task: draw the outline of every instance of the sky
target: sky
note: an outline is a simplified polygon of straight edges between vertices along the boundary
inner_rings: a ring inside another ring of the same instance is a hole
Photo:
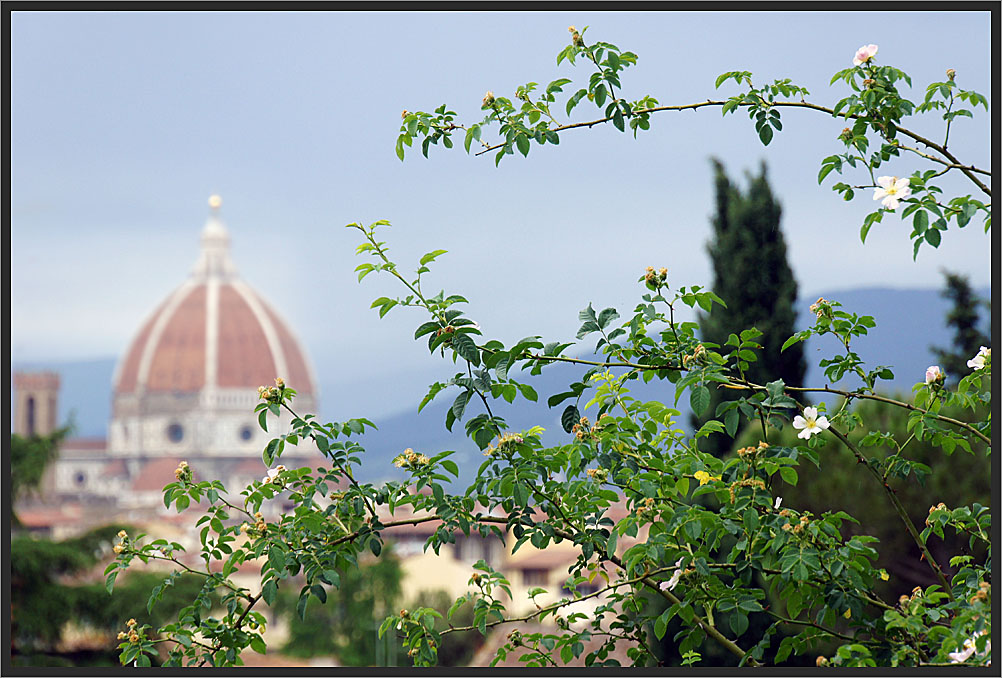
[[[875,205],[867,192],[848,204],[816,180],[821,158],[843,150],[836,137],[845,123],[810,111],[783,111],[784,131],[765,149],[743,113],[722,118],[718,109],[658,114],[637,141],[607,126],[566,132],[559,146],[534,147],[528,158],[508,157],[495,169],[493,159],[433,147],[430,160],[411,152],[403,163],[393,154],[402,109],[430,111],[445,102],[465,121],[478,121],[485,90],[510,97],[520,83],[588,78],[587,67],[556,64],[555,56],[569,40],[567,25],[590,26],[585,36],[637,53],[640,61],[622,75],[626,97],[654,96],[663,104],[685,104],[737,93],[732,83],[714,92],[714,78],[726,70],[750,70],[758,83],[787,77],[811,91],[809,100],[829,106],[846,94],[828,82],[862,44],[879,44],[878,61],[901,68],[913,77],[912,101],[952,67],[961,86],[992,97],[990,14],[986,12],[715,12],[616,13],[563,11],[530,13],[458,12],[389,13],[259,12],[13,12],[11,20],[10,300],[12,361],[68,361],[120,355],[154,307],[184,280],[195,260],[209,195],[219,193],[239,273],[295,328],[323,382],[339,384],[321,394],[324,413],[333,419],[399,409],[419,400],[430,380],[451,374],[411,334],[425,319],[415,310],[397,309],[380,321],[371,300],[404,292],[387,279],[356,280],[358,234],[343,225],[387,218],[390,250],[405,271],[427,250],[447,249],[424,284],[469,298],[469,314],[491,335],[509,343],[529,334],[570,341],[578,326],[577,312],[589,303],[630,311],[644,291],[637,282],[646,266],[667,267],[672,285],[709,285],[713,276],[705,249],[713,196],[710,157],[719,158],[739,184],[765,160],[774,192],[781,202],[790,261],[803,293],[864,287],[939,288],[942,267],[966,273],[976,287],[990,284],[993,254],[980,225],[947,232],[939,249],[924,248],[913,262],[907,224],[893,217],[874,228],[864,247],[857,236],[862,219]],[[973,120],[961,118],[952,129],[949,148],[963,161],[991,169],[991,118],[980,109]],[[941,139],[942,125],[929,115],[909,126]],[[880,171],[905,176],[920,166],[908,156]],[[943,188],[970,193],[968,186],[947,176]],[[599,117],[583,103],[570,120]]]

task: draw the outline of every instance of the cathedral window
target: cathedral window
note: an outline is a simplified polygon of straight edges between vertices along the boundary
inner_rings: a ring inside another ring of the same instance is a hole
[[[167,436],[170,441],[174,443],[177,443],[181,442],[184,436],[184,429],[179,423],[172,423],[167,428]]]

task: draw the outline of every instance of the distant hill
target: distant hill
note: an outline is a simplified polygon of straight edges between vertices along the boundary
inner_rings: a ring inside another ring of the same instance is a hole
[[[859,339],[855,347],[870,366],[891,365],[896,378],[883,386],[885,391],[910,392],[911,387],[923,378],[926,367],[935,361],[929,346],[949,346],[953,337],[944,322],[950,304],[941,297],[938,290],[868,288],[807,295],[800,303],[800,327],[811,323],[808,307],[819,296],[841,302],[846,310],[876,317],[878,324],[868,335]],[[462,452],[454,457],[467,480],[483,460],[478,450],[464,437],[462,423],[457,423],[452,434],[444,429],[444,414],[455,396],[445,391],[421,413],[417,414],[417,401],[412,410],[373,419],[380,429],[367,435],[364,443],[372,460],[363,470],[363,480],[375,481],[394,476],[396,471],[391,464],[392,457],[407,447],[429,454],[448,448]],[[73,415],[77,436],[105,436],[110,413],[112,377],[116,362],[113,357],[87,361],[44,364],[39,362],[15,364],[12,369],[47,369],[60,373],[62,380],[59,413],[61,422]],[[517,399],[513,405],[500,402],[495,411],[517,430],[539,424],[548,430],[547,441],[557,443],[564,435],[558,422],[563,406],[548,410],[545,403],[550,395],[563,391],[582,371],[566,364],[546,368],[540,377],[527,378],[539,394],[539,404]],[[824,385],[824,375],[817,365],[818,359],[837,353],[837,345],[830,338],[826,341],[811,340],[806,346],[808,365],[807,383]],[[633,396],[645,399],[661,398],[670,401],[675,395],[668,381],[635,386]],[[335,392],[340,384],[322,373],[319,377],[321,392]],[[679,404],[683,424],[688,418],[687,403],[685,397]],[[983,297],[990,297],[990,289],[976,291]],[[478,412],[474,403],[470,403],[470,412]],[[321,417],[330,417],[321,409]]]
[[[892,368],[896,379],[882,383],[884,392],[910,392],[913,385],[924,378],[925,369],[936,360],[929,346],[949,347],[953,337],[944,320],[951,306],[936,290],[902,290],[886,288],[870,288],[814,294],[798,303],[801,311],[797,326],[806,327],[813,323],[809,307],[819,295],[841,303],[843,310],[876,317],[878,325],[853,345],[869,366],[886,365]],[[461,423],[456,424],[451,435],[444,427],[445,414],[456,394],[443,393],[419,414],[414,410],[374,421],[381,429],[366,435],[364,445],[376,462],[364,470],[366,480],[373,481],[395,476],[391,458],[407,447],[430,455],[449,448],[458,451],[453,457],[461,467],[461,480],[468,481],[483,460],[475,445],[464,437]],[[548,411],[545,402],[550,395],[564,391],[585,370],[566,365],[553,365],[530,382],[540,396],[538,405],[518,398],[512,405],[501,403],[491,408],[516,430],[539,424],[548,430],[544,441],[555,444],[567,439],[560,426],[559,417],[566,403]],[[813,338],[806,343],[805,354],[808,363],[807,384],[824,385],[827,381],[817,363],[822,358],[834,355],[840,345],[828,336],[822,340]],[[648,383],[635,382],[630,394],[641,399],[660,398],[669,403],[674,399],[674,388],[667,380]],[[677,406],[683,426],[687,425],[689,413],[687,398],[683,397]],[[850,388],[859,382],[846,378],[839,386]],[[990,289],[977,290],[981,297],[990,298]],[[475,403],[469,404],[472,412],[480,412]]]

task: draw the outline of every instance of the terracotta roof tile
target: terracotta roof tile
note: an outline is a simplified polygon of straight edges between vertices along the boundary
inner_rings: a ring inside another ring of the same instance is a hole
[[[167,484],[175,481],[174,471],[178,465],[181,459],[168,457],[153,459],[145,463],[131,486],[131,491],[159,491]]]
[[[271,385],[277,375],[275,363],[265,333],[249,305],[231,285],[224,285],[220,287],[219,302],[219,339],[217,383],[222,387],[256,387],[262,385]]]
[[[130,393],[136,391],[139,366],[142,358],[143,350],[148,342],[153,325],[163,310],[166,300],[157,309],[146,321],[139,333],[132,342],[119,368],[118,380],[115,388],[117,392]]]
[[[190,291],[176,309],[163,330],[153,354],[146,386],[148,391],[197,391],[205,385],[206,308],[207,293],[205,285],[199,285]]]

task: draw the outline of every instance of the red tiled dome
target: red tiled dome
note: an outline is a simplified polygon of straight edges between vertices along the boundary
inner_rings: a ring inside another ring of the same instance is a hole
[[[220,221],[213,214],[202,234],[202,255],[190,279],[169,296],[144,323],[119,364],[114,385],[116,395],[161,392],[198,392],[208,387],[256,389],[259,385],[271,385],[276,376],[280,376],[301,395],[315,394],[315,386],[304,352],[287,326],[267,304],[237,276],[228,256],[228,236]]]

